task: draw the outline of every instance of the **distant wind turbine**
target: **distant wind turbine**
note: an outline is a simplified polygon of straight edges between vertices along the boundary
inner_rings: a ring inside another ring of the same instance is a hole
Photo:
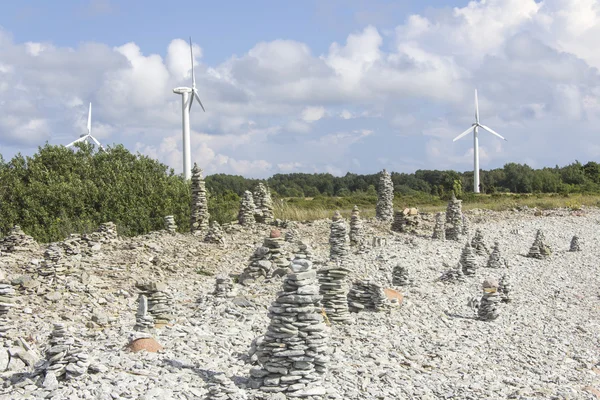
[[[185,180],[191,180],[191,162],[190,139],[190,111],[195,98],[205,113],[205,110],[199,97],[196,86],[194,68],[194,62],[191,36],[190,39],[190,48],[192,72],[192,88],[186,87],[178,87],[172,90],[174,93],[182,95],[182,104],[183,146],[183,169]]]
[[[473,137],[474,143],[473,147],[474,153],[474,193],[480,193],[479,182],[479,160],[478,137],[478,128],[480,127],[485,130],[494,135],[506,141],[506,139],[502,136],[490,128],[486,126],[479,123],[479,114],[478,103],[477,90],[475,90],[475,121],[470,128],[452,140],[455,141],[460,139],[469,133],[473,131]]]
[[[82,142],[88,139],[92,140],[101,150],[104,150],[104,148],[97,139],[92,136],[91,133],[91,118],[92,108],[92,104],[90,101],[89,108],[87,127],[87,134],[84,134],[80,135],[80,138],[72,142],[65,146],[66,147],[68,148],[79,142]]]

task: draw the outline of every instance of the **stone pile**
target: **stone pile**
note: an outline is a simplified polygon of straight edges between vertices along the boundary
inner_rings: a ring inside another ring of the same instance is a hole
[[[374,236],[372,240],[372,247],[383,247],[387,245],[387,238],[384,237]]]
[[[50,374],[57,378],[64,376],[67,379],[78,377],[86,373],[90,364],[88,356],[83,350],[83,345],[81,341],[72,337],[67,330],[64,324],[60,323],[54,323],[53,329],[49,341],[49,345],[45,354],[46,361],[43,366],[46,372],[46,379],[50,379],[48,375]]]
[[[479,303],[478,316],[480,320],[495,320],[499,315],[499,304],[501,300],[500,294],[498,292],[498,287],[499,285],[497,280],[488,278],[484,281],[483,285],[483,289],[484,293]]]
[[[141,292],[141,294],[147,297],[148,312],[152,315],[155,325],[162,326],[171,322],[174,318],[172,310],[172,300],[170,295],[167,291],[167,287],[165,283],[151,281],[153,282],[139,282],[135,285]]]
[[[225,244],[224,235],[219,223],[216,221],[212,221],[209,229],[204,239],[204,242],[216,244]]]
[[[465,275],[464,277],[462,262],[461,264],[460,260],[454,268],[450,268],[443,272],[439,279],[440,281],[445,282],[461,282],[465,281]],[[448,268],[448,265],[444,264],[444,266]]]
[[[581,251],[580,246],[579,239],[577,235],[574,235],[572,238],[570,245],[570,249],[569,250],[570,252],[574,252]]]
[[[446,212],[445,231],[445,235],[447,240],[459,240],[461,235],[463,234],[462,202],[462,201],[455,198],[454,191],[451,198],[448,203]]]
[[[504,274],[499,281],[498,290],[499,293],[503,302],[510,302],[511,300],[512,286],[510,279],[507,274]]]
[[[8,281],[0,279],[0,338],[5,336],[9,329],[11,325],[8,319],[8,314],[9,310],[15,306],[15,291],[12,286]]]
[[[37,270],[38,274],[43,277],[56,276],[61,276],[65,274],[67,270],[67,266],[62,260],[62,256],[63,252],[61,247],[57,244],[50,244],[44,252],[44,260],[41,261]]]
[[[60,246],[61,246],[63,250],[65,255],[69,256],[76,255],[81,253],[82,239],[80,234],[70,234],[64,241],[60,242]]]
[[[257,221],[263,223],[267,224],[271,224],[274,220],[273,209],[273,205],[270,191],[267,186],[262,183],[259,183],[255,190],[254,194],[255,210],[255,216]]]
[[[333,322],[338,323],[345,323],[351,320],[348,307],[346,278],[350,271],[339,262],[334,265],[327,266],[317,271],[320,288],[320,293],[323,297],[322,304],[328,319]]]
[[[393,220],[394,216],[393,204],[394,194],[394,186],[390,174],[384,169],[381,173],[377,194],[378,194],[378,199],[376,205],[376,218],[381,221],[390,222]]]
[[[202,171],[195,162],[192,169],[191,184],[191,209],[190,222],[191,232],[194,234],[199,234],[206,231],[208,229],[210,216],[208,209],[208,204],[206,186],[202,175]]]
[[[502,268],[504,265],[503,259],[502,259],[499,247],[499,243],[500,242],[496,241],[487,262],[487,268]]]
[[[275,269],[280,268],[287,268],[290,264],[283,249],[284,241],[279,230],[273,229],[270,234],[270,237],[264,239],[263,245],[257,248],[251,257],[249,263],[240,276],[240,283],[244,284],[249,281],[254,281],[261,278],[270,279]]]
[[[136,314],[136,323],[134,327],[134,331],[149,333],[154,327],[154,319],[152,315],[148,311],[148,300],[145,295],[141,294],[138,298],[138,308]],[[137,339],[141,337],[136,337]],[[149,337],[149,335],[146,336]]]
[[[241,392],[232,380],[227,377],[224,373],[218,373],[213,375],[209,378],[207,386],[208,394],[204,398],[204,400],[242,400],[247,399],[247,396]]]
[[[541,229],[538,229],[535,240],[531,247],[527,256],[532,258],[541,259],[547,258],[551,253],[550,247],[545,244],[545,237]]]
[[[342,260],[346,258],[349,252],[348,245],[348,241],[347,226],[339,211],[336,211],[332,218],[332,222],[330,226],[330,235],[329,239],[330,249],[330,260]]]
[[[392,271],[392,284],[395,286],[406,286],[411,284],[411,280],[409,276],[409,272],[407,267],[400,265],[402,264],[397,264]]]
[[[436,240],[440,240],[444,241],[446,239],[445,232],[444,219],[444,215],[441,211],[436,214],[436,219],[434,228],[433,229],[432,239]]]
[[[360,281],[355,281],[348,293],[348,304],[350,312],[358,312],[364,310],[368,310],[381,311],[386,309],[390,306],[382,286],[371,280],[362,280]]]
[[[298,247],[294,254],[294,259],[305,259],[312,260],[313,254],[312,248],[306,243],[300,240],[296,243],[298,243]]]
[[[167,230],[167,232],[171,234],[175,234],[177,230],[177,226],[173,215],[169,215],[164,217],[165,230]]]
[[[255,206],[252,193],[250,191],[246,190],[241,200],[240,205],[238,216],[238,221],[240,225],[245,226],[255,226],[255,221],[254,212],[256,207]]]
[[[475,275],[475,270],[476,272],[477,266],[476,259],[472,249],[471,245],[468,240],[461,254],[460,262],[462,266],[462,270],[464,275],[468,276]]]
[[[264,392],[283,393],[290,397],[308,397],[310,393],[325,392],[321,385],[322,376],[326,371],[328,334],[320,306],[321,297],[315,272],[310,261],[305,259],[295,259],[291,267],[292,272],[285,277],[283,289],[269,308],[270,323],[266,334],[255,343],[257,357],[260,367],[251,368],[250,387],[259,388]]]
[[[298,240],[298,233],[296,229],[292,228],[289,228],[285,234],[285,241],[288,242],[292,243],[297,240]]]
[[[364,240],[364,235],[362,221],[360,217],[360,211],[356,204],[353,208],[350,221],[350,225],[349,238],[351,246],[359,246],[363,244]]]
[[[465,236],[469,237],[470,235],[470,223],[466,215],[464,214],[462,214],[462,235]]]
[[[116,225],[112,222],[101,223],[96,233],[99,237],[101,242],[110,242],[118,240],[118,236],[117,229]]]
[[[14,225],[14,227],[10,230],[9,234],[0,240],[0,250],[7,252],[11,252],[27,250],[33,248],[37,247],[37,242],[30,236],[24,233],[19,225]]]
[[[213,294],[216,297],[232,297],[235,295],[234,290],[234,284],[232,278],[228,276],[225,275],[216,277],[215,288]]]
[[[476,254],[482,256],[486,256],[490,253],[484,241],[483,235],[480,229],[477,229],[472,239],[471,244],[472,247]]]

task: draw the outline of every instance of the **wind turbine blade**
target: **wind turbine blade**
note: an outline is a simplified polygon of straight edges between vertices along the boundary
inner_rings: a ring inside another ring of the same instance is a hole
[[[190,47],[191,63],[192,81],[192,88],[195,88],[195,79],[194,64],[194,60],[193,53],[191,35],[189,40],[190,42]]]
[[[93,137],[94,136],[89,135],[88,137],[92,139],[95,143],[96,144],[97,144],[100,149],[104,150],[103,146],[102,146],[98,140]]]
[[[66,147],[70,147],[79,142],[81,142],[85,140],[88,136],[89,135],[86,135],[76,140],[65,146]]]
[[[477,89],[475,89],[475,102],[476,114],[475,112],[476,123],[479,123],[479,115],[478,102]]]
[[[205,109],[198,95],[197,90],[194,89],[193,92],[193,94],[196,99],[200,105],[204,112],[205,112]]]
[[[87,126],[88,134],[91,134],[91,119],[92,107],[92,103],[90,102],[89,106],[88,119]]]
[[[491,133],[496,136],[506,141],[508,141],[505,138],[490,128],[484,125],[478,125],[482,128],[490,133]]]
[[[474,127],[472,126],[455,138],[452,140],[455,141],[463,137],[472,131],[473,131]]]

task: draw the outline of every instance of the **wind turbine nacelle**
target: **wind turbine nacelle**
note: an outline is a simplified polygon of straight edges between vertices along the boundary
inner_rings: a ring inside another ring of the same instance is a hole
[[[192,89],[187,87],[178,87],[174,89],[173,88],[173,92],[177,94],[190,93],[192,93]]]

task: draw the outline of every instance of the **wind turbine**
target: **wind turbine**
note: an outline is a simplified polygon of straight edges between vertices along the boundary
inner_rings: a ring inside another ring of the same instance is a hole
[[[194,62],[191,36],[190,38],[190,44],[192,83],[192,88],[186,87],[178,87],[172,90],[174,93],[182,95],[182,109],[183,141],[183,169],[185,180],[191,180],[191,163],[190,140],[190,120],[189,122],[190,111],[195,98],[205,113],[205,110],[199,97],[195,81]]]
[[[474,193],[480,193],[479,184],[479,160],[478,137],[478,128],[480,127],[485,130],[494,135],[506,141],[506,139],[502,136],[490,128],[484,125],[479,123],[479,115],[478,102],[477,91],[475,88],[475,121],[470,128],[465,131],[455,138],[454,137],[453,142],[463,137],[472,131],[474,143],[473,147],[474,151]]]
[[[80,138],[72,142],[65,146],[66,147],[68,148],[79,142],[82,142],[88,139],[90,139],[102,150],[104,150],[103,146],[102,146],[98,140],[91,135],[91,118],[92,108],[92,104],[90,101],[89,108],[88,116],[87,129],[88,133],[80,135]]]

